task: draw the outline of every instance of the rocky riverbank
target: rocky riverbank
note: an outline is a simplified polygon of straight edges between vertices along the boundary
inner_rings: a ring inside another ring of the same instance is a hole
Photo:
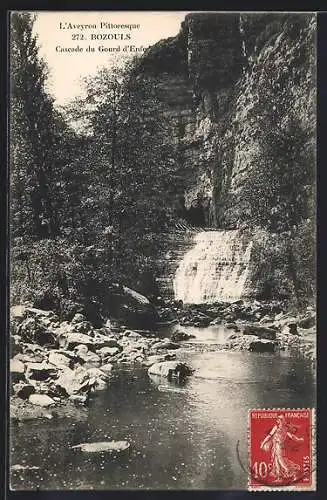
[[[221,302],[212,304],[186,305],[176,302],[161,304],[158,308],[160,321],[169,324],[176,324],[185,327],[193,326],[202,328],[221,325],[231,330],[231,334],[226,343],[226,349],[245,349],[260,352],[275,352],[279,350],[290,350],[298,353],[308,358],[314,363],[316,358],[316,315],[314,307],[309,306],[300,313],[287,310],[287,306],[282,301],[251,301],[239,300],[231,303]],[[175,336],[181,340],[187,340],[181,332]]]
[[[244,349],[256,352],[275,352],[279,350],[290,350],[315,360],[315,312],[309,307],[303,314],[295,316],[282,310],[281,304],[237,301],[231,304],[219,304],[183,307],[181,303],[165,303],[157,306],[159,324],[173,324],[172,336],[163,338],[154,330],[139,330],[127,328],[121,321],[110,319],[103,321],[102,327],[96,327],[80,313],[75,314],[70,321],[61,321],[55,313],[24,305],[11,307],[11,342],[10,365],[11,404],[10,417],[19,420],[41,417],[49,418],[69,414],[75,414],[82,418],[90,396],[94,392],[107,389],[114,372],[127,365],[138,365],[149,371],[150,376],[154,374],[178,380],[192,374],[192,368],[178,361],[178,351],[191,336],[187,330],[187,326],[206,327],[222,325],[231,332],[222,348],[229,349]]]
[[[59,409],[65,405],[64,413],[72,405],[86,405],[91,392],[105,390],[110,381],[112,371],[127,364],[139,364],[147,369],[152,365],[175,360],[176,356],[174,352],[181,345],[166,338],[159,338],[155,333],[146,330],[134,331],[114,321],[107,320],[101,328],[96,328],[81,314],[75,314],[71,321],[60,322],[58,316],[52,312],[25,306],[16,306],[11,309],[11,319],[12,335],[10,367],[11,379],[11,417],[19,419],[51,415],[49,409],[55,407]],[[176,371],[179,372],[179,367],[176,361]]]

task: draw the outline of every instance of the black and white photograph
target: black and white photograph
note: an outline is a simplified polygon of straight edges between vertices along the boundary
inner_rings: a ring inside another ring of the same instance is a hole
[[[9,145],[10,315],[8,388],[10,393],[9,424],[9,489],[24,491],[45,490],[249,490],[249,484],[264,490],[315,490],[315,463],[316,351],[316,229],[317,16],[316,12],[122,11],[21,11],[9,12]],[[268,419],[259,425],[253,418]]]

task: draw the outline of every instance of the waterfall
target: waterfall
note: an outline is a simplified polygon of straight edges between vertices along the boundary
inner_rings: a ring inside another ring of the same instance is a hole
[[[195,236],[195,246],[186,253],[176,272],[174,280],[174,292],[176,300],[181,300],[185,303],[212,303],[216,301],[227,301],[239,299],[243,294],[249,270],[252,242],[245,241],[239,230],[231,230],[227,231],[202,231]]]

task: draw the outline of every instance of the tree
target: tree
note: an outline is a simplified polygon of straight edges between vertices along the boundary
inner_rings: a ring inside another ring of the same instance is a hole
[[[169,143],[169,126],[157,97],[154,82],[137,72],[137,64],[133,61],[122,67],[103,68],[94,76],[85,81],[86,97],[77,99],[65,110],[66,116],[87,144],[79,161],[83,161],[89,181],[81,203],[88,215],[88,238],[93,241],[98,240],[106,235],[108,247],[110,251],[111,272],[128,280],[134,279],[154,264],[154,256],[162,239],[160,233],[168,227],[172,218],[171,199],[175,190],[175,182],[177,171],[176,151]]]
[[[28,13],[12,13],[11,18],[11,45],[10,144],[11,188],[11,224],[13,236],[22,236],[28,238],[52,237],[59,232],[57,217],[53,207],[54,203],[57,175],[54,165],[53,155],[57,148],[55,133],[56,123],[53,107],[53,99],[46,93],[45,86],[48,74],[46,64],[38,55],[37,39],[33,34],[33,25],[35,17]]]

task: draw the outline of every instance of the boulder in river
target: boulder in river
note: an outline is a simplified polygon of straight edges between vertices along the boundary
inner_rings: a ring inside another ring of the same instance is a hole
[[[72,445],[72,449],[76,449],[85,452],[91,453],[108,452],[112,453],[113,452],[121,452],[126,450],[130,447],[130,443],[127,441],[106,441],[104,442],[84,443],[73,446]]]
[[[251,324],[244,326],[243,334],[246,335],[255,335],[262,339],[273,340],[277,339],[276,338],[276,330],[272,328],[268,328],[261,325]]]
[[[173,333],[171,337],[171,341],[175,343],[176,342],[185,341],[195,337],[195,335],[189,333],[184,330],[177,328]]]
[[[166,361],[164,362],[156,363],[149,367],[148,372],[149,375],[156,375],[168,378],[169,379],[182,379],[192,374],[195,370],[185,363],[177,361]]]
[[[101,370],[106,373],[110,373],[112,371],[113,367],[114,366],[110,363],[105,363],[105,364],[101,366]]]
[[[96,368],[89,368],[87,371],[88,374],[90,378],[94,377],[97,381],[97,379],[101,379],[105,381],[108,380],[109,377],[108,372],[104,372],[102,369]]]
[[[143,365],[149,367],[156,363],[162,363],[160,362],[175,360],[176,358],[176,354],[163,354],[161,355],[151,355],[144,359],[146,360],[143,361]]]
[[[43,407],[47,407],[55,404],[55,401],[51,398],[45,394],[31,394],[29,397],[29,402],[34,405],[42,406]]]
[[[89,368],[96,367],[96,368],[100,367],[101,363],[101,358],[97,354],[90,351],[89,351],[84,355],[80,355],[80,357],[84,362],[84,368]]]
[[[249,350],[253,352],[264,353],[271,353],[275,352],[275,348],[276,346],[275,342],[267,340],[261,339],[262,340],[252,341],[249,345]]]
[[[88,399],[88,395],[82,395],[74,394],[68,397],[69,401],[71,401],[76,404],[83,404],[87,403]]]
[[[143,295],[125,286],[113,284],[108,291],[108,306],[110,309],[112,314],[125,322],[123,323],[132,328],[143,328],[152,329],[159,318],[158,314],[153,304]]]
[[[79,394],[83,394],[88,393],[92,386],[92,381],[86,369],[82,368],[83,369],[72,370],[68,368],[65,368],[59,377],[55,382],[56,386],[64,391],[68,395]]]
[[[165,349],[169,350],[174,349],[179,349],[180,347],[180,345],[178,343],[169,341],[170,340],[165,340],[154,343],[151,347],[151,350],[157,351],[160,350]]]

